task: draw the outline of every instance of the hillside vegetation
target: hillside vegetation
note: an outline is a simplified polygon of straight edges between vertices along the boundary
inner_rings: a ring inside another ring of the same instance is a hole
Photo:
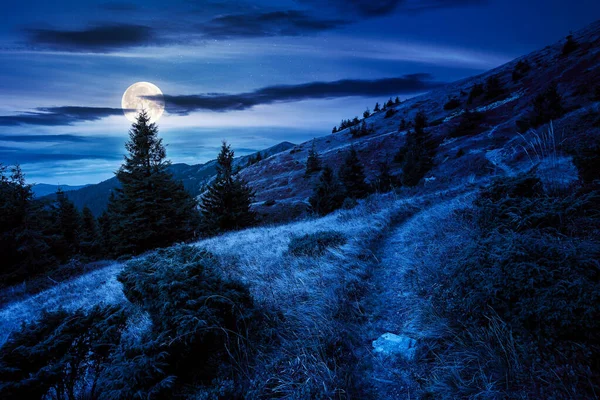
[[[598,398],[600,394],[600,262],[600,96],[590,84],[600,78],[600,23],[596,23],[563,41],[474,78],[404,102],[390,100],[354,119],[346,120],[332,134],[267,157],[254,157],[242,171],[235,170],[233,150],[224,142],[216,166],[217,175],[202,194],[199,205],[168,172],[166,156],[155,127],[140,116],[130,132],[129,157],[118,175],[124,187],[113,197],[105,225],[119,235],[101,235],[120,259],[78,276],[69,275],[49,289],[5,304],[0,312],[0,392],[3,398],[87,399],[91,398],[288,399],[547,399]],[[29,264],[24,250],[9,253],[16,264],[6,275],[15,281],[35,274],[39,280],[70,256],[86,254],[73,219],[75,207],[64,197],[57,203],[36,203],[18,168],[10,173],[2,169],[2,205],[14,219],[0,221],[2,246],[23,242],[43,255],[48,252],[44,265]],[[160,214],[178,200],[186,214]],[[44,240],[18,242],[34,232]],[[4,292],[19,294],[20,285],[6,286]],[[154,246],[142,240],[152,236]]]

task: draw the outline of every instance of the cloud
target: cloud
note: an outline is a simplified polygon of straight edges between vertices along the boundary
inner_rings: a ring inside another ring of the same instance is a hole
[[[37,108],[35,112],[25,112],[20,114],[4,116],[0,116],[0,126],[36,125],[45,126],[52,126],[71,125],[78,122],[91,121],[95,121],[105,117],[116,115],[122,115],[124,111],[120,108],[91,107],[65,106],[60,107],[53,107]]]
[[[432,81],[430,74],[412,74],[401,77],[372,80],[352,80],[348,79],[330,82],[313,82],[297,85],[283,85],[266,87],[251,92],[236,94],[226,94],[214,93],[195,95],[165,95],[164,99],[169,113],[184,115],[196,110],[224,111],[244,110],[262,104],[270,104],[280,102],[291,102],[312,99],[324,99],[355,96],[371,97],[369,96],[409,94],[427,91],[444,83]]]
[[[123,48],[159,44],[160,40],[153,29],[145,25],[127,24],[104,24],[80,30],[31,29],[25,31],[28,37],[28,43],[34,46],[39,46],[55,50],[59,50],[75,52],[95,52],[104,53]]]
[[[325,19],[313,16],[298,10],[289,10],[285,11],[277,11],[258,13],[234,14],[224,15],[213,18],[207,23],[199,25],[200,34],[206,38],[217,39],[243,37],[297,36],[334,29],[349,23],[350,21],[339,19]]]
[[[341,12],[355,14],[367,18],[383,16],[391,14],[395,12],[414,12],[440,8],[448,8],[483,3],[487,0],[330,0],[327,5],[332,6]],[[300,3],[306,4],[316,8],[322,7],[322,0],[296,0]]]
[[[0,134],[0,142],[6,142],[27,143],[31,142],[36,143],[49,142],[47,143],[60,142],[85,142],[88,138],[80,136],[71,134],[67,134],[31,135],[4,135]]]

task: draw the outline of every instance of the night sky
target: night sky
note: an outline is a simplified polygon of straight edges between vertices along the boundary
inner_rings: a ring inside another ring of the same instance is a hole
[[[195,164],[215,158],[222,138],[228,140],[239,156],[285,141],[298,143],[327,134],[342,119],[361,115],[364,109],[393,96],[410,97],[450,81],[477,74],[563,38],[569,31],[580,29],[600,16],[599,0],[329,0],[200,1],[184,0],[118,1],[24,0],[7,2],[3,8],[0,29],[0,162],[7,164],[21,163],[29,182],[59,184],[90,184],[109,178],[121,163],[130,122],[122,115],[121,98],[126,88],[139,80],[155,83],[165,95],[166,111],[158,125],[171,161]]]

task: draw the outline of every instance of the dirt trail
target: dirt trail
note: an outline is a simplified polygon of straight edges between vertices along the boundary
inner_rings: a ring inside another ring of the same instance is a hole
[[[472,197],[472,192],[427,206],[415,214],[393,226],[374,251],[376,260],[370,284],[370,294],[365,301],[365,313],[368,318],[362,329],[361,342],[362,347],[358,351],[361,365],[359,369],[361,376],[357,378],[367,392],[366,397],[383,400],[390,399],[417,399],[421,387],[416,380],[420,366],[404,356],[411,353],[420,340],[427,337],[427,333],[419,330],[420,322],[419,305],[424,301],[414,288],[414,283],[417,278],[415,271],[423,263],[422,255],[430,251],[436,246],[442,246],[445,238],[441,236],[440,225],[456,210],[467,205]],[[393,351],[376,352],[373,342],[388,332],[397,336],[387,336],[387,340],[379,340],[377,348],[381,349],[382,344]],[[394,340],[402,339],[403,343],[396,346]]]

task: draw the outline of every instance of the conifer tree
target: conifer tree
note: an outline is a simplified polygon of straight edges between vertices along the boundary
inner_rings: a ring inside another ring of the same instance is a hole
[[[358,157],[356,150],[352,147],[346,157],[340,169],[339,176],[341,182],[345,190],[346,196],[354,199],[365,198],[369,193],[369,185],[366,183],[365,178],[364,168]]]
[[[374,185],[374,189],[378,192],[383,193],[389,192],[398,183],[395,177],[391,173],[389,163],[385,160],[379,164],[379,170],[378,174],[375,179]]]
[[[187,240],[193,237],[198,219],[195,199],[186,192],[182,183],[174,180],[168,169],[170,161],[166,160],[166,151],[158,134],[158,128],[150,119],[146,112],[142,111],[130,130],[126,149],[128,153],[125,157],[125,161],[116,174],[121,186],[110,199],[107,212],[109,227],[108,247],[116,254],[137,254],[149,249],[167,246],[175,242]]]
[[[397,105],[401,104],[401,101],[398,96],[395,98],[394,104]]]
[[[393,102],[392,98],[389,98],[388,103],[387,101],[386,105],[388,108],[394,106],[394,102]]]
[[[73,203],[68,199],[63,191],[59,187],[56,193],[57,203],[58,230],[62,238],[67,254],[64,254],[67,256],[79,250],[79,236],[81,225],[81,216]]]
[[[371,113],[368,107],[363,113],[363,118],[367,118],[370,117]]]
[[[85,206],[82,211],[81,229],[80,240],[80,245],[83,252],[88,255],[93,255],[98,252],[99,242],[99,234],[97,221],[89,207]]]
[[[375,105],[374,110],[374,112],[378,112],[382,110],[381,109],[379,104],[378,101]]]
[[[251,188],[238,176],[234,176],[233,165],[234,152],[224,140],[217,161],[217,176],[203,196],[201,201],[202,227],[203,233],[210,235],[229,230],[245,228],[255,223],[256,215],[250,208],[254,194]]]
[[[416,115],[414,122],[414,131],[409,131],[406,135],[406,143],[396,156],[395,160],[402,163],[402,184],[408,186],[416,186],[423,177],[430,171],[433,166],[433,158],[435,154],[435,142],[425,130],[427,124],[427,120],[424,113],[420,112]]]
[[[344,199],[343,189],[333,171],[329,166],[325,166],[322,171],[318,181],[309,200],[312,210],[320,215],[325,215],[341,207],[343,203]]]
[[[321,168],[321,163],[320,158],[316,150],[315,143],[313,139],[311,148],[308,153],[305,175],[309,175],[320,170]]]

